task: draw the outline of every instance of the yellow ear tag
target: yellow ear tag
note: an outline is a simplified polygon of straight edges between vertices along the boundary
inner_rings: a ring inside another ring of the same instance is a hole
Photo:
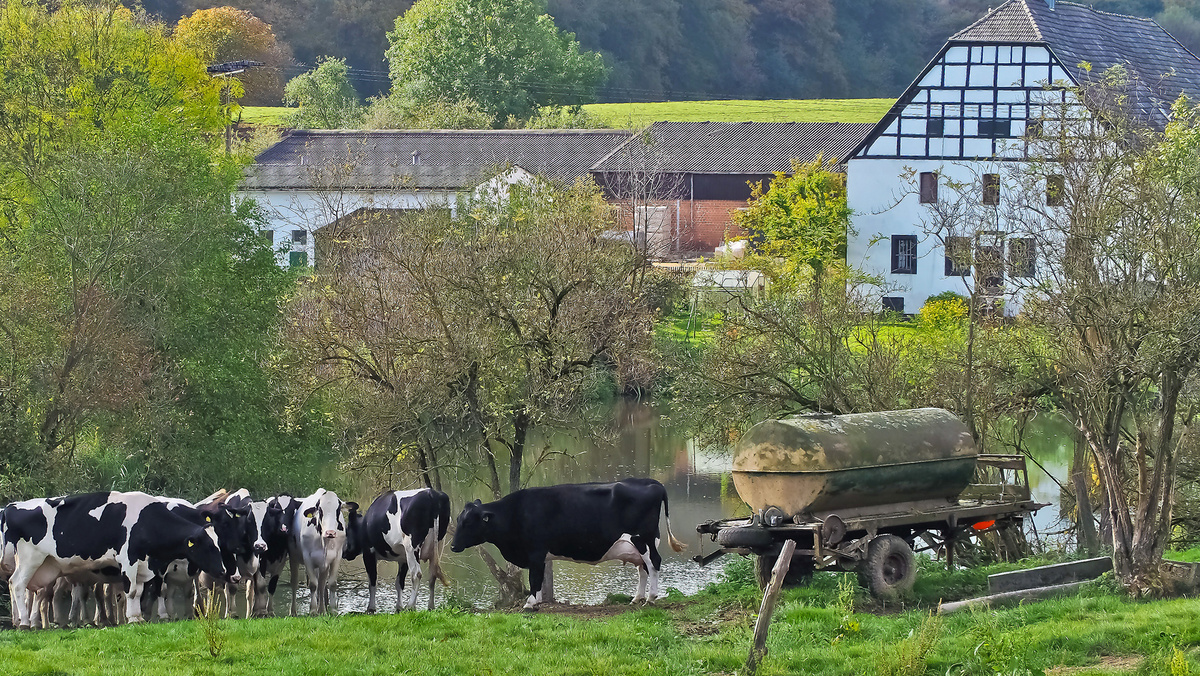
[[[206,522],[211,522],[212,520],[211,516],[206,516]]]
[[[194,547],[194,542],[190,541],[188,541],[188,547]]]

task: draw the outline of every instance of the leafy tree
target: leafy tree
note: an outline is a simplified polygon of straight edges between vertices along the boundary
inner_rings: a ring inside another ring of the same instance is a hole
[[[247,11],[228,6],[199,10],[179,21],[174,31],[174,39],[200,56],[208,64],[244,60],[251,60],[263,63],[262,67],[251,68],[236,76],[242,84],[247,105],[277,105],[283,96],[282,71],[293,63],[289,52],[284,45],[279,44],[269,25]]]
[[[820,157],[808,163],[792,162],[792,174],[778,172],[766,191],[761,181],[751,186],[751,200],[748,208],[733,215],[735,223],[746,230],[757,244],[759,256],[751,257],[746,265],[766,268],[774,278],[794,286],[804,277],[811,277],[815,289],[819,289],[826,269],[845,261],[850,212],[847,205],[845,175],[827,169]],[[783,260],[783,266],[776,265],[775,260]]]
[[[348,79],[348,68],[343,59],[324,58],[320,60],[316,68],[289,81],[285,88],[285,104],[299,106],[298,110],[288,116],[288,124],[298,128],[319,128],[332,129],[354,127],[364,115],[356,94]]]
[[[513,116],[524,120],[544,105],[575,105],[592,101],[595,89],[606,77],[606,69],[599,54],[583,52],[572,35],[560,32],[546,11],[545,0],[421,0],[396,20],[395,30],[387,35],[391,46],[387,51],[394,93],[418,104],[434,100],[473,100],[486,112],[501,121]]]
[[[394,95],[372,100],[363,126],[370,129],[488,129],[494,126],[495,120],[493,116],[482,110],[476,102],[466,99],[450,102],[439,99],[415,103]]]

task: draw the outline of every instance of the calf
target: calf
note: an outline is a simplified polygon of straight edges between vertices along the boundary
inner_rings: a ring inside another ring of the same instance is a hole
[[[337,609],[337,574],[347,543],[347,519],[343,514],[343,508],[347,509],[351,518],[356,517],[357,503],[343,502],[335,493],[321,489],[301,501],[293,520],[293,533],[306,570],[310,592],[310,615]]]
[[[393,561],[400,563],[396,579],[396,610],[401,611],[406,572],[411,576],[411,595],[408,607],[415,610],[417,598],[417,584],[421,577],[420,561],[429,561],[429,610],[434,609],[434,584],[439,577],[446,584],[440,565],[440,541],[444,538],[450,519],[450,504],[447,494],[431,489],[388,491],[379,496],[367,510],[361,524],[361,548],[369,583],[369,600],[367,612],[372,614],[376,609],[377,560]]]
[[[6,541],[13,544],[15,565],[11,583],[12,599],[20,628],[30,628],[28,592],[48,586],[61,575],[113,566],[118,567],[126,597],[126,613],[129,622],[142,622],[141,597],[143,586],[152,576],[149,561],[152,557],[161,560],[185,558],[203,571],[222,577],[230,575],[223,562],[215,533],[203,525],[207,517],[194,510],[182,512],[162,499],[142,493],[100,492],[69,497],[34,500],[11,504],[5,508]]]
[[[508,562],[529,570],[531,592],[525,606],[529,610],[540,604],[545,565],[548,559],[561,559],[594,564],[608,560],[618,560],[639,566],[639,585],[634,601],[654,602],[658,595],[658,575],[661,568],[661,557],[658,553],[660,508],[665,514],[669,543],[676,552],[685,547],[671,532],[666,490],[660,483],[651,479],[631,478],[613,483],[569,484],[519,490],[495,502],[484,504],[477,500],[466,505],[458,518],[451,548],[454,553],[487,542],[493,543]],[[650,591],[646,593],[647,576],[650,581]]]

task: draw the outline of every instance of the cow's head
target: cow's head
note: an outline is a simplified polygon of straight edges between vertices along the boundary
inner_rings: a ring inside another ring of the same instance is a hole
[[[457,519],[451,546],[453,552],[462,552],[467,548],[488,542],[495,526],[495,514],[491,511],[477,499],[471,503],[467,503]]]
[[[214,528],[194,526],[188,529],[187,538],[183,546],[182,556],[176,557],[186,559],[190,564],[216,578],[237,583],[241,578],[231,557],[227,557],[224,551],[218,544],[218,538]]]
[[[206,527],[211,529],[225,564],[226,569],[232,571],[229,580],[235,583],[240,582],[241,576],[236,572],[237,558],[250,559],[254,556],[254,546],[258,535],[250,505],[234,506],[219,503],[200,506],[199,510],[204,516]]]
[[[346,519],[346,539],[343,549],[343,559],[352,560],[361,554],[366,545],[363,524],[363,515],[358,511],[359,505],[353,501],[344,503],[347,510]]]
[[[334,493],[320,488],[317,493],[310,496],[301,503],[299,516],[296,521],[303,527],[315,531],[323,540],[332,541],[346,535],[346,520],[343,514],[343,509],[346,504]]]

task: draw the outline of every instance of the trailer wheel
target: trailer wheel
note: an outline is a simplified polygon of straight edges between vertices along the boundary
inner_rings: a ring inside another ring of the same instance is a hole
[[[770,545],[773,539],[771,532],[764,528],[756,526],[747,526],[743,527],[731,527],[719,529],[716,538],[717,543],[724,547],[737,548],[745,548],[764,547]]]
[[[866,556],[861,563],[858,570],[859,580],[875,598],[886,601],[894,600],[902,594],[911,590],[916,576],[915,556],[912,550],[902,538],[889,534],[877,536],[868,544]]]
[[[811,581],[815,568],[812,559],[806,556],[794,555],[783,583],[784,588],[805,586]],[[778,553],[774,554],[758,555],[754,557],[754,568],[755,578],[760,589],[765,589],[770,583],[774,567],[778,559]]]

